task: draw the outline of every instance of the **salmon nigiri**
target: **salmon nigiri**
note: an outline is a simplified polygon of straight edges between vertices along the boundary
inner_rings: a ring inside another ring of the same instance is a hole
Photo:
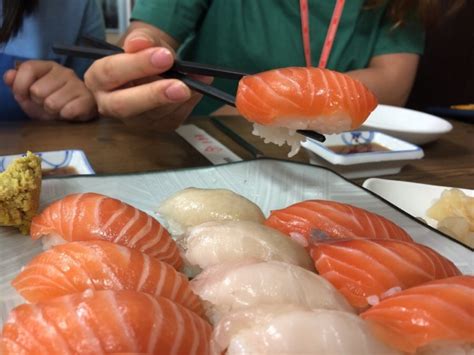
[[[4,326],[0,340],[0,353],[4,355],[13,354],[93,354],[118,353],[177,354],[208,354],[212,329],[208,323],[191,311],[165,298],[155,298],[147,294],[130,291],[90,291],[61,297],[37,304],[24,304],[15,308]]]
[[[311,252],[318,273],[330,282],[344,295],[351,305],[358,309],[363,309],[372,304],[376,304],[381,299],[392,293],[433,280],[460,275],[462,274],[453,263],[430,248],[417,243],[394,240],[360,239],[352,240],[332,240],[325,243],[318,243],[312,247]]]
[[[387,343],[403,351],[412,353],[418,350],[430,348],[433,350],[438,348],[436,353],[449,354],[472,354],[474,347],[474,276],[457,276],[430,282],[405,290],[393,296],[382,301],[377,305],[362,313],[361,317],[369,322],[377,335]]]
[[[144,212],[119,200],[95,193],[85,193],[81,194],[72,194],[51,204],[38,215],[33,218],[30,233],[33,239],[43,238],[43,245],[53,245],[73,241],[82,241],[102,239],[139,250],[168,263],[178,269],[182,266],[182,261],[176,244],[162,225],[156,220]]]
[[[22,270],[12,282],[13,287],[28,301],[34,303],[73,293],[82,292],[88,289],[103,290],[130,290],[143,292],[156,296],[166,297],[202,315],[203,311],[199,298],[192,291],[185,275],[178,272],[170,265],[136,250],[105,241],[85,241],[62,244],[44,252],[36,257],[28,264]]]
[[[239,83],[236,99],[236,106],[239,112],[248,120],[254,123],[254,134],[264,137],[269,141],[281,145],[286,142],[293,146],[292,155],[297,150],[303,137],[294,134],[296,130],[312,130],[324,134],[338,133],[353,130],[360,127],[377,105],[377,98],[363,84],[347,75],[327,69],[298,67],[291,67],[271,70],[242,78]]]
[[[291,205],[284,209],[272,211],[265,224],[282,232],[301,244],[306,247],[313,243],[326,238],[366,238],[391,239],[411,241],[411,237],[401,228],[387,219],[381,216],[351,205],[333,201],[319,200],[308,200]]]

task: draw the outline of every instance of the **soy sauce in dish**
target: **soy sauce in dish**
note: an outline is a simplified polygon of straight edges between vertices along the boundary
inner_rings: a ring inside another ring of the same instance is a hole
[[[389,151],[391,150],[379,144],[375,143],[369,143],[365,144],[344,145],[326,146],[328,148],[337,154],[345,155],[348,154],[359,153],[376,152]]]
[[[57,168],[53,169],[43,169],[42,171],[42,175],[45,176],[59,176],[76,175],[79,173],[78,172],[75,168],[70,166],[66,166],[66,167]]]

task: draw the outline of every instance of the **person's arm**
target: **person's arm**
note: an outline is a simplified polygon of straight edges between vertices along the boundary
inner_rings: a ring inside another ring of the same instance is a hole
[[[397,53],[395,54],[386,54],[373,57],[370,62],[368,68],[351,71],[346,74],[354,78],[359,80],[369,88],[377,96],[379,103],[389,105],[404,106],[408,98],[415,79],[419,60],[419,55],[410,53]]]
[[[395,27],[393,21],[389,15],[385,13],[379,28],[376,40],[371,54],[371,58],[366,68],[350,71],[347,74],[359,80],[375,93],[380,103],[399,106],[404,106],[408,98],[415,79],[420,55],[423,53],[424,45],[424,30],[416,12],[406,14],[404,23]]]

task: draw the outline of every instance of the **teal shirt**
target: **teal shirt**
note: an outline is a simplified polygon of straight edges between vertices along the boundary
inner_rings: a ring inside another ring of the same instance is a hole
[[[181,58],[188,60],[227,67],[251,73],[287,66],[304,66],[305,62],[302,39],[299,0],[137,0],[131,18],[154,25],[175,38],[181,45],[178,53]],[[424,35],[420,22],[414,19],[397,28],[393,28],[393,24],[386,14],[387,4],[368,10],[364,9],[365,0],[351,0],[346,2],[327,67],[342,72],[366,67],[373,56],[394,53],[423,53]],[[317,66],[336,0],[309,0],[309,22],[313,65]],[[193,114],[209,114],[221,106],[220,102],[206,97],[201,102]],[[230,93],[235,93],[237,82],[216,79],[213,85]]]

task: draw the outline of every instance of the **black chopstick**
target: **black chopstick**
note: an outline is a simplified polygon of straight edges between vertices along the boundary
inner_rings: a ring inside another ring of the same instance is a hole
[[[210,118],[211,122],[222,132],[243,148],[249,152],[254,158],[260,158],[264,157],[264,154],[254,146],[245,140],[239,135],[226,125],[219,120],[215,118]]]
[[[307,130],[297,130],[297,134],[298,133],[306,137],[307,138],[321,142],[325,142],[326,138],[325,136],[315,131]]]
[[[207,76],[211,76],[235,80],[239,80],[243,77],[250,74],[217,66],[179,60],[176,60],[172,70],[178,71],[184,73],[191,74],[195,74]]]
[[[208,76],[212,76],[234,80],[239,80],[244,76],[248,75],[247,73],[205,64],[179,60],[176,59],[171,70],[178,72],[189,74],[194,74]],[[94,45],[94,47],[80,46],[67,46],[56,44],[51,47],[56,54],[87,58],[96,60],[108,56],[123,53],[122,49],[111,44],[108,48],[97,48],[98,42],[89,42]]]
[[[243,77],[250,74],[243,72],[217,66],[180,60],[175,60],[172,70],[183,73],[203,75],[206,76],[216,76],[223,78],[235,80],[239,80]],[[84,35],[80,37],[80,42],[85,45],[89,45],[98,49],[108,49],[119,53],[123,52],[123,49],[106,41],[88,35]]]
[[[65,55],[74,57],[78,57],[92,59],[97,60],[95,59],[100,59],[104,57],[117,54],[121,52],[120,52],[115,49],[105,49],[93,47],[77,46],[65,46],[56,44],[52,46],[52,48],[54,53],[61,55]]]

